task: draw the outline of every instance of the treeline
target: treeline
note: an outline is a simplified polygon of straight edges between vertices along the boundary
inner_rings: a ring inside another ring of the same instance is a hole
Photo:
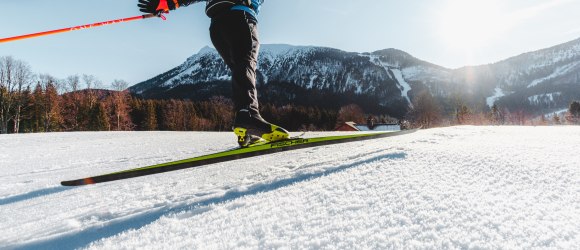
[[[509,109],[500,105],[496,104],[489,108],[475,107],[471,106],[459,98],[455,98],[451,100],[446,98],[437,98],[433,96],[427,91],[422,91],[413,98],[412,107],[404,119],[412,124],[410,125],[416,127],[422,126],[426,128],[442,126],[465,125],[562,125],[566,124],[571,125],[576,125],[580,124],[580,101],[574,101],[570,103],[567,111],[556,113],[537,115],[523,108]]]
[[[15,133],[77,131],[144,131],[157,130],[180,131],[230,131],[234,117],[232,100],[222,96],[215,96],[203,101],[181,100],[172,99],[162,100],[143,99],[132,95],[127,91],[128,83],[117,79],[107,87],[93,75],[74,75],[61,80],[47,74],[34,75],[27,63],[8,57],[0,57],[0,134]],[[350,121],[365,122],[365,113],[356,105],[348,105],[338,110],[292,105],[276,105],[265,103],[261,106],[261,115],[271,122],[279,124],[292,131],[307,130],[333,130],[339,122]]]
[[[181,131],[231,131],[234,117],[233,107],[233,103],[231,99],[221,96],[215,96],[206,101],[176,100],[175,99],[163,100],[147,100],[135,97],[130,97],[128,115],[134,125],[131,130],[145,131],[154,130]],[[266,119],[279,124],[283,124],[285,128],[293,131],[306,130],[332,130],[336,124],[337,113],[333,111],[323,110],[313,107],[294,106],[290,105],[279,107],[268,104],[264,104],[261,109],[262,116]]]
[[[127,91],[128,83],[121,80],[115,80],[107,87],[95,77],[90,75],[74,75],[61,80],[46,74],[34,75],[27,63],[8,57],[0,57],[0,134],[30,132],[85,131],[145,131],[156,130],[179,131],[230,131],[234,117],[232,100],[222,96],[214,96],[206,100],[194,101],[187,99],[171,99],[159,100],[145,99],[133,96]],[[527,125],[580,124],[580,102],[572,102],[566,113],[537,116],[524,109],[509,110],[499,104],[489,108],[484,105],[474,107],[462,101],[460,97],[451,99],[432,96],[428,90],[411,94],[412,104],[402,122],[385,114],[368,114],[357,104],[346,105],[336,109],[302,105],[303,106],[263,103],[261,107],[262,116],[269,121],[280,125],[292,131],[313,130],[327,131],[332,130],[344,122],[352,121],[361,124],[366,124],[367,120],[383,123],[400,123],[406,127],[431,127],[469,124],[474,125]]]
[[[178,131],[230,131],[234,116],[232,100],[219,96],[213,97],[209,100],[196,102],[189,100],[147,100],[132,96],[126,91],[116,91],[96,89],[87,89],[59,94],[58,87],[51,81],[37,83],[33,89],[27,88],[17,94],[11,94],[14,103],[18,103],[18,109],[7,110],[10,118],[3,122],[3,133],[81,131],[148,131],[155,130]],[[282,106],[264,105],[262,109],[263,116],[267,119],[284,125],[291,130],[332,130],[336,124],[337,112],[308,107]]]

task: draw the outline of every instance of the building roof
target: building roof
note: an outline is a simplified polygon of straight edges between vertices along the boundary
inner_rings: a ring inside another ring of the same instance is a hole
[[[356,125],[356,128],[360,131],[396,131],[401,130],[400,125],[396,124],[375,124],[371,130],[368,126],[369,125]]]
[[[354,122],[344,122],[344,123],[340,125],[335,129],[337,130],[342,127],[349,127],[356,131],[397,131],[401,130],[401,128],[399,124],[385,124],[379,123],[374,125],[372,130],[367,126],[369,125],[361,125],[357,124]]]

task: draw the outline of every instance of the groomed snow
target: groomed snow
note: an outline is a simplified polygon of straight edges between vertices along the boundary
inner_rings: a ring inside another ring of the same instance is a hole
[[[432,249],[531,249],[535,248],[578,249],[580,226],[580,127],[473,127],[465,126],[424,130],[410,135],[286,152],[203,167],[77,188],[59,186],[60,181],[190,157],[231,148],[235,142],[231,133],[170,132],[68,133],[0,135],[0,249],[67,249],[87,247],[91,249],[170,249],[183,248],[206,249],[270,248],[375,249],[427,248]],[[312,132],[308,136],[325,134]]]

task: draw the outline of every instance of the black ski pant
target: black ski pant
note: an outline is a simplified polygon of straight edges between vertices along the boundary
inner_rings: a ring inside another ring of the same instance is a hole
[[[236,111],[243,109],[248,109],[255,114],[259,114],[259,105],[257,97],[256,82],[256,72],[258,52],[260,46],[258,37],[257,22],[252,19],[250,15],[243,11],[225,11],[227,12],[211,20],[210,35],[213,44],[226,64],[232,72],[232,81],[233,99]]]

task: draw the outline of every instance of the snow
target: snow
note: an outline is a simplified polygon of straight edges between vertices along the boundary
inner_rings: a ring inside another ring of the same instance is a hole
[[[288,53],[299,48],[306,48],[306,46],[296,46],[285,44],[263,44],[265,45],[261,45],[261,51],[264,52],[270,53],[275,56],[283,55]]]
[[[393,73],[398,84],[401,89],[401,96],[407,99],[408,103],[411,104],[411,101],[407,93],[411,90],[411,86],[406,82],[400,69],[398,65],[391,65],[388,63],[381,60],[379,56],[374,55],[370,55],[360,54],[362,56],[368,57],[370,61],[370,62],[375,63],[374,64],[384,68],[388,76],[391,77],[389,73],[389,71]]]
[[[310,78],[310,80],[308,84],[306,85],[306,89],[312,89],[314,87],[314,83],[315,81],[318,77],[318,75],[311,75]]]
[[[313,46],[298,46],[283,44],[264,44],[260,46],[260,56],[264,57],[273,62],[279,57],[288,55],[292,53],[306,53],[317,48]],[[294,55],[291,57],[297,58],[299,55]]]
[[[500,87],[496,87],[494,91],[494,94],[486,99],[486,102],[489,107],[492,107],[497,100],[506,95]]]
[[[543,78],[537,79],[533,81],[527,86],[528,88],[533,87],[539,84],[558,77],[566,74],[574,70],[577,70],[577,66],[580,65],[580,62],[575,62],[573,63],[567,64],[563,66],[556,68],[553,73]]]
[[[192,66],[187,68],[187,69],[175,76],[165,82],[164,86],[171,86],[178,85],[180,80],[184,77],[186,76],[190,76],[193,74],[192,73],[196,72],[202,68],[201,64],[200,63],[196,63],[196,64]]]
[[[561,96],[563,94],[560,92],[553,92],[555,93],[550,93],[538,95],[536,95],[528,97],[528,101],[531,103],[535,103],[540,102],[546,103],[553,102],[555,97]]]
[[[580,156],[576,153],[580,145],[580,127],[479,127],[463,126],[425,130],[402,136],[297,150],[173,172],[77,188],[59,186],[60,181],[206,154],[235,147],[235,137],[230,133],[175,132],[100,132],[0,135],[0,249],[70,249],[87,247],[91,249],[232,249],[308,248],[325,249],[386,249],[417,248],[440,249],[529,249],[534,248],[577,249],[580,244]],[[308,132],[308,136],[335,134]]]
[[[216,49],[209,46],[203,46],[196,55],[193,56],[198,56],[198,57],[202,55],[211,54],[217,54],[217,50]]]
[[[402,96],[406,98],[409,104],[411,104],[411,101],[408,95],[408,93],[411,89],[411,87],[404,79],[402,73],[399,69],[391,69],[397,81],[402,89]]]

